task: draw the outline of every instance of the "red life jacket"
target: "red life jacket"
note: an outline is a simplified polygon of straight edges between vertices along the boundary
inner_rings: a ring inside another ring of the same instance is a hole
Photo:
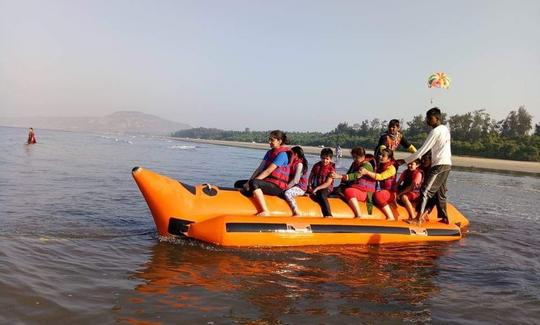
[[[335,171],[335,164],[331,163],[325,166],[321,162],[317,162],[313,167],[311,172],[314,176],[312,182],[314,182],[310,185],[314,188],[322,184],[326,181],[329,176],[331,172]],[[333,189],[333,181],[327,189],[331,192]]]
[[[305,168],[305,172],[303,172],[301,176],[299,181],[294,185],[305,191],[307,190],[308,184],[308,170],[309,169]],[[296,170],[298,166],[298,164],[302,162],[303,161],[299,160],[295,159],[292,163],[290,169],[290,173],[291,181],[295,174],[296,174]]]
[[[282,189],[286,189],[288,185],[290,173],[291,158],[291,152],[289,147],[285,146],[281,146],[274,149],[269,150],[266,157],[265,164],[265,169],[272,164],[275,159],[279,154],[283,152],[287,153],[289,160],[287,166],[278,166],[271,174],[267,176],[264,180],[274,184]]]
[[[33,144],[37,143],[36,138],[34,134],[35,133],[30,133],[27,141],[28,144]]]
[[[424,175],[420,168],[416,168],[412,173],[409,169],[406,169],[403,173],[403,185],[398,186],[401,190],[411,185],[418,174]],[[415,186],[411,192],[415,192],[419,193],[421,188],[422,182],[420,182],[420,184],[415,185]]]
[[[397,191],[396,190],[396,174],[394,174],[394,175],[384,180],[379,181],[379,185],[381,190]],[[379,163],[379,169],[381,173],[385,171],[392,166],[396,164],[394,160],[390,160],[385,163]]]
[[[366,192],[376,192],[376,181],[372,178],[366,175],[365,175],[357,179],[349,182],[350,186],[354,186],[354,187]],[[359,172],[360,168],[362,168],[364,164],[369,163],[374,158],[372,157],[366,158],[360,163],[353,162],[347,172],[347,174],[355,173]]]

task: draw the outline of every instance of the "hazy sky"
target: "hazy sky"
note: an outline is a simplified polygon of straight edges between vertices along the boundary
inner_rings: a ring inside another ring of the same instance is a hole
[[[540,1],[293,1],[218,0],[168,1],[51,1],[0,0],[0,116],[31,116],[42,115],[101,116],[120,110],[136,110],[196,126],[242,129],[330,130],[343,120],[351,124],[376,117],[383,119],[400,118],[408,120],[430,108],[430,98],[450,115],[485,108],[494,118],[501,119],[524,104],[536,123],[540,120]],[[427,89],[427,76],[436,71],[446,71],[452,78],[451,90]]]

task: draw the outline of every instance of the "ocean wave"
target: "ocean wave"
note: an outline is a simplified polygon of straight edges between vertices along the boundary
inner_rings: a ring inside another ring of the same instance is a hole
[[[171,149],[186,150],[191,150],[196,149],[196,146],[188,145],[174,145],[167,148]]]

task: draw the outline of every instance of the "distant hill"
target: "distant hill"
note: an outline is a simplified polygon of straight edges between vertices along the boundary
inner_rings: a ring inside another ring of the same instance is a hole
[[[156,116],[135,111],[119,111],[103,117],[54,117],[50,116],[32,117],[0,117],[0,125],[16,127],[29,127],[73,131],[127,133],[161,135],[168,135],[175,131],[192,128],[187,124],[166,120]]]

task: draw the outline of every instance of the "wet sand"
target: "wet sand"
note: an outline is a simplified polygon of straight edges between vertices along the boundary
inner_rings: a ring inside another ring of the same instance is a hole
[[[460,156],[453,155],[452,158],[453,166],[456,167],[480,169],[497,171],[514,172],[540,175],[540,162],[532,162],[496,159],[474,157]],[[252,143],[232,141],[198,139],[184,138],[172,138],[172,139],[190,142],[239,147],[246,148],[265,150],[269,148],[267,143]],[[312,154],[316,154],[320,153],[321,148],[318,147],[302,146],[305,153]],[[350,149],[346,148],[342,148],[343,156],[349,158],[350,158]],[[405,157],[409,154],[405,152],[396,152],[396,158],[400,159]],[[367,152],[372,153],[372,151]]]

